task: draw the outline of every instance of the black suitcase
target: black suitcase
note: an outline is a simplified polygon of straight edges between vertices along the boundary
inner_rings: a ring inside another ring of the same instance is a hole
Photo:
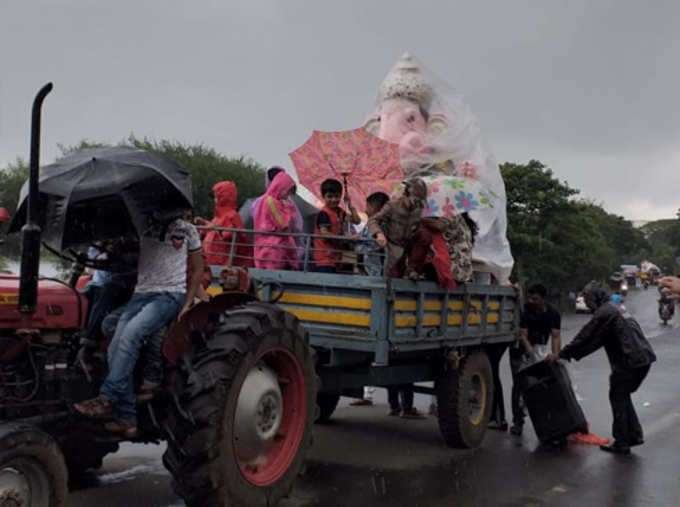
[[[538,438],[542,442],[548,442],[561,439],[575,432],[588,433],[587,423],[585,417],[573,391],[566,367],[559,362],[550,363],[545,361],[540,361],[521,369],[518,373],[521,392]]]

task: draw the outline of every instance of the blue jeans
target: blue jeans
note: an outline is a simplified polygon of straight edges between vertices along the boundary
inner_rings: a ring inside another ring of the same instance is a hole
[[[141,353],[141,360],[143,364],[142,379],[146,381],[157,384],[162,383],[163,367],[162,349],[165,337],[170,323],[159,328],[152,334],[143,338],[143,347]],[[108,314],[103,320],[101,327],[101,332],[104,337],[108,339],[112,339],[115,333],[117,325],[126,306],[120,306]]]
[[[87,287],[85,292],[90,302],[89,313],[86,326],[88,340],[99,343],[105,338],[102,334],[102,322],[111,311],[123,304],[129,299],[132,292],[132,288],[110,282],[103,286],[99,286],[91,285]]]
[[[117,325],[115,333],[108,350],[108,358],[109,372],[99,393],[109,399],[116,409],[119,418],[125,420],[136,420],[135,400],[133,380],[133,372],[145,337],[152,335],[162,327],[168,324],[180,311],[184,302],[185,294],[181,293],[159,292],[135,293],[124,308]]]

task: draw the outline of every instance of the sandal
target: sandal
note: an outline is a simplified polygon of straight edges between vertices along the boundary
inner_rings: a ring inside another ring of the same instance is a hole
[[[73,404],[75,410],[84,416],[97,419],[102,419],[111,418],[113,415],[113,408],[109,400],[104,395],[100,395],[94,398]]]

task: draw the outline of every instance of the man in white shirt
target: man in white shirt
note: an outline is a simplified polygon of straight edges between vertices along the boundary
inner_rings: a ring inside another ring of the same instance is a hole
[[[200,237],[195,227],[184,220],[176,219],[164,226],[159,225],[140,238],[140,255],[138,265],[138,276],[134,294],[123,310],[108,351],[109,372],[102,386],[98,397],[75,404],[75,409],[82,414],[94,418],[114,418],[105,425],[107,430],[131,438],[137,434],[136,414],[133,372],[145,338],[157,336],[157,331],[171,322],[176,316],[178,320],[189,310],[200,285],[203,274],[203,261]],[[187,266],[192,278],[187,282]]]

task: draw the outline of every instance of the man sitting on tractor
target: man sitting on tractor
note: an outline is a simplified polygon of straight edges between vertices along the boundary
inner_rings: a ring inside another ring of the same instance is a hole
[[[178,321],[189,310],[200,285],[203,273],[203,259],[200,238],[195,226],[177,217],[168,224],[159,224],[140,238],[140,253],[138,265],[138,278],[134,294],[123,310],[108,350],[109,371],[97,397],[74,405],[75,409],[85,416],[101,419],[114,419],[105,425],[107,431],[121,434],[128,439],[137,435],[137,427],[133,373],[145,337],[157,337],[156,332],[178,316]],[[192,274],[191,279],[187,285],[187,263]]]

